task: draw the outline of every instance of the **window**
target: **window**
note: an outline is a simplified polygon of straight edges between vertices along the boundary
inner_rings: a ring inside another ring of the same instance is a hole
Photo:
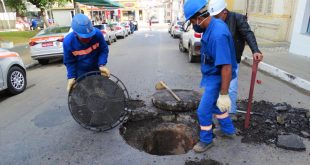
[[[267,0],[267,4],[266,11],[267,14],[271,14],[273,11],[273,0]]]
[[[263,12],[263,0],[259,0],[258,3],[258,12],[261,13]]]
[[[249,12],[254,12],[255,8],[255,0],[250,0],[249,5],[248,3],[249,7]]]
[[[309,17],[308,25],[307,32],[308,33],[310,33],[310,15]]]

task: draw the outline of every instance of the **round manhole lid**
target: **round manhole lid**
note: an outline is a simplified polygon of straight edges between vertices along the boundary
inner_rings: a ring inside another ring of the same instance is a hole
[[[197,109],[200,101],[201,95],[199,92],[191,90],[175,89],[171,90],[179,97],[180,97],[181,101],[177,101],[171,94],[168,90],[160,90],[156,92],[153,96],[152,101],[155,106],[163,110],[180,112],[185,111],[193,111]]]
[[[112,75],[108,78],[102,76],[97,72],[91,72],[78,79],[76,84],[69,94],[68,101],[70,111],[73,117],[79,124],[88,129],[99,131],[104,131],[113,128],[122,122],[126,118],[128,114],[127,105],[128,97],[128,93],[126,89],[119,79]]]

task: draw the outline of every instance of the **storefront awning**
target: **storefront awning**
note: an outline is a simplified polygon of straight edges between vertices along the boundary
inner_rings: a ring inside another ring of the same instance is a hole
[[[85,5],[100,7],[109,8],[122,8],[124,7],[120,4],[116,2],[109,0],[76,0],[74,1]]]

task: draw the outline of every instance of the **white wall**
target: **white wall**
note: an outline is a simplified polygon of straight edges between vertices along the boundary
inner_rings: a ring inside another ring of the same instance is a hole
[[[54,10],[52,11],[53,13],[53,17],[56,24],[60,26],[67,26],[69,25],[70,27],[72,19],[71,10]]]
[[[310,57],[310,33],[306,34],[306,27],[309,20],[310,12],[310,1],[308,0],[298,0],[297,8],[296,13],[295,21],[294,26],[290,48],[290,52],[296,54]]]

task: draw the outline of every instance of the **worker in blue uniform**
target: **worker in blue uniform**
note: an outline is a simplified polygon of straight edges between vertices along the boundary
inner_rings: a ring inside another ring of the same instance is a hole
[[[90,20],[86,15],[82,14],[78,14],[73,17],[71,26],[74,32],[69,33],[64,39],[63,45],[64,55],[63,61],[67,69],[67,76],[68,80],[67,87],[67,91],[70,92],[77,78],[86,73],[92,71],[100,71],[102,75],[108,77],[110,76],[110,72],[106,66],[108,57],[109,50],[101,31],[93,27]]]
[[[201,70],[202,74],[201,87],[205,88],[200,104],[197,111],[200,127],[200,140],[193,148],[195,152],[203,152],[213,146],[212,118],[214,114],[220,123],[222,135],[229,137],[234,137],[235,129],[228,113],[231,105],[231,101],[228,92],[230,82],[236,75],[235,71],[237,66],[233,41],[231,34],[226,24],[222,20],[213,18],[210,15],[208,11],[207,0],[187,0],[184,5],[184,12],[186,19],[190,21],[193,25],[198,25],[206,30],[203,33],[201,41]]]

